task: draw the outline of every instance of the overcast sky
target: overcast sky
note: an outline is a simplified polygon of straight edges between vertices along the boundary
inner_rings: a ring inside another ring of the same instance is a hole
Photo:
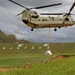
[[[0,0],[0,29],[6,33],[7,34],[15,34],[18,39],[24,39],[34,42],[48,42],[48,39],[49,29],[34,29],[33,33],[32,31],[31,33],[31,28],[24,24],[21,20],[21,16],[18,16],[16,15],[25,9],[12,3],[7,0]],[[24,5],[24,6],[28,7],[32,7],[50,4],[58,3],[62,3],[62,5],[54,7],[50,7],[42,9],[36,10],[34,11],[37,11],[39,13],[43,12],[41,11],[46,12],[67,12],[65,13],[69,12],[69,10],[74,2],[75,0],[14,0],[17,2]],[[73,27],[68,27],[66,28],[64,27],[60,29],[56,28],[59,29],[55,32],[54,33],[54,29],[50,29],[50,41],[53,42],[75,42],[75,26],[71,26]],[[72,16],[72,17],[75,22],[75,16]],[[72,12],[73,13],[75,13],[75,7]]]

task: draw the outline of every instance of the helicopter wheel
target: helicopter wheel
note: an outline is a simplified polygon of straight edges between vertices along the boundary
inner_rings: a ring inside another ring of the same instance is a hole
[[[60,29],[62,27],[57,27]]]
[[[57,31],[56,27],[54,30],[55,31]]]
[[[30,30],[33,31],[33,28]]]

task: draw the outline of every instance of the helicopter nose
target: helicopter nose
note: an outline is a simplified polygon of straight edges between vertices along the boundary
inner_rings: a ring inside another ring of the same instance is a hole
[[[23,20],[22,20],[26,25],[28,22],[29,21]]]

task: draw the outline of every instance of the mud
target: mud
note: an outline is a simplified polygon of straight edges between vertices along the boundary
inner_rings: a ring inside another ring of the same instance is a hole
[[[75,55],[57,55],[59,56],[55,56],[50,59],[52,60],[56,60],[68,58],[75,56]]]

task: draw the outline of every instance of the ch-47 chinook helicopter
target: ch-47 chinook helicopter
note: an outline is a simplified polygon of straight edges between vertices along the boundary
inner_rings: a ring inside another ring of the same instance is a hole
[[[71,16],[71,15],[75,15],[73,14],[71,14],[71,12],[75,5],[75,1],[73,4],[68,13],[41,13],[41,15],[62,15],[64,16],[56,17],[49,17],[51,16],[47,17],[40,17],[40,15],[37,15],[39,14],[35,11],[32,11],[32,9],[39,9],[49,7],[60,5],[63,3],[59,3],[50,5],[41,6],[32,8],[28,8],[12,0],[9,0],[9,1],[18,5],[26,9],[17,15],[23,14],[22,15],[22,21],[27,25],[30,27],[31,27],[31,31],[33,31],[34,28],[54,28],[54,31],[58,31],[57,30],[56,28],[67,27],[67,26],[71,26],[75,24],[75,20],[74,22]]]

